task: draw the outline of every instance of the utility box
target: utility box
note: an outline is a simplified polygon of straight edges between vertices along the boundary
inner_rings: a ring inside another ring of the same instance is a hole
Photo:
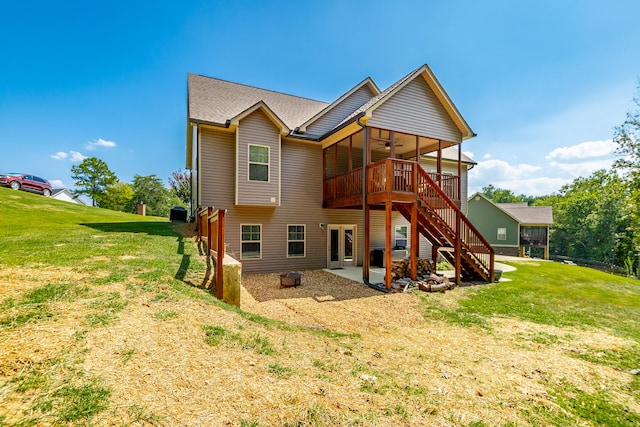
[[[174,221],[185,222],[187,221],[187,210],[184,208],[180,206],[174,206],[170,211],[170,221]]]

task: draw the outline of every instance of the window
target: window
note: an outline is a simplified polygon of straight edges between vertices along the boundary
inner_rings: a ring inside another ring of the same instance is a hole
[[[261,259],[261,225],[241,225],[241,259]]]
[[[405,225],[396,225],[395,228],[395,247],[398,248],[404,249],[407,245],[408,227]]]
[[[287,257],[305,257],[305,225],[287,225]]]
[[[498,228],[497,231],[497,240],[506,240],[506,228]]]
[[[269,146],[251,145],[248,146],[249,150],[249,181],[256,181],[269,182],[269,162],[270,150]]]

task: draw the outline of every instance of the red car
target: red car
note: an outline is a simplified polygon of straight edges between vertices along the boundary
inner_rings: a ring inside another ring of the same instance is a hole
[[[20,190],[21,189],[27,191],[36,192],[48,197],[51,195],[52,189],[51,184],[45,179],[31,175],[19,173],[8,173],[4,174],[0,174],[0,185],[9,187],[16,190]]]

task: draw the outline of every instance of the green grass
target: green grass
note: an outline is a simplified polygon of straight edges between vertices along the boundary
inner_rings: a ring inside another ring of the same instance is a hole
[[[43,284],[19,294],[0,300],[0,331],[18,329],[34,323],[55,322],[60,316],[58,305],[72,303],[83,311],[84,322],[73,336],[75,345],[61,350],[58,357],[39,365],[32,365],[0,386],[4,394],[0,399],[0,407],[4,398],[21,399],[28,396],[32,404],[22,419],[12,422],[17,425],[35,425],[44,424],[63,425],[90,424],[96,415],[108,409],[111,391],[97,379],[84,374],[81,366],[87,334],[95,327],[106,327],[119,321],[119,315],[129,304],[130,299],[141,293],[152,292],[165,295],[167,299],[178,300],[193,292],[176,274],[198,250],[188,245],[181,245],[182,238],[165,218],[145,217],[67,203],[24,192],[0,188],[0,230],[3,238],[0,247],[0,272],[16,268],[13,279]],[[64,280],[56,281],[40,280],[40,271],[54,273],[61,270]],[[135,409],[130,415],[131,419],[152,420],[158,417]],[[119,353],[123,364],[134,356],[134,348],[125,348]],[[126,286],[127,292],[118,292],[101,288],[112,283]],[[163,321],[176,316],[175,312],[161,310],[156,316]],[[189,267],[200,268],[199,261],[192,261]]]
[[[513,264],[518,269],[502,274],[511,281],[463,289],[464,297],[458,300],[459,307],[454,308],[446,307],[431,295],[423,295],[426,317],[444,320],[463,327],[479,326],[490,330],[490,319],[494,317],[518,318],[530,322],[558,327],[569,327],[600,330],[630,340],[632,344],[617,349],[589,347],[579,352],[566,350],[564,354],[599,365],[608,366],[627,372],[640,367],[640,281],[630,278],[624,278],[584,267],[572,266],[549,262],[521,262]],[[531,425],[590,425],[617,426],[640,425],[640,417],[614,401],[606,391],[586,392],[565,381],[558,385],[548,385],[549,391],[554,398],[555,405],[523,409],[523,414]],[[575,339],[570,333],[556,334],[540,331],[528,333],[519,333],[515,336],[523,341],[546,346],[560,346]],[[620,391],[637,400],[640,395],[640,378],[633,378],[629,384],[620,387]]]
[[[157,319],[165,321],[176,317],[180,315],[177,311],[169,310],[159,310],[159,311],[153,314],[153,317]]]
[[[263,355],[274,355],[276,351],[271,342],[270,338],[259,333],[255,332],[247,336],[245,336],[240,333],[229,331],[222,327],[214,325],[203,325],[203,329],[205,333],[205,342],[212,346],[216,346],[224,342],[239,346],[242,350],[253,350],[255,353]]]
[[[556,326],[591,327],[609,330],[616,335],[640,342],[640,282],[634,279],[624,278],[584,267],[571,266],[550,262],[526,263],[517,263],[517,271],[502,273],[504,277],[512,280],[494,284],[465,289],[466,297],[459,301],[460,307],[454,310],[444,309],[439,306],[436,298],[429,295],[424,296],[428,315],[442,318],[463,326],[486,325],[486,320],[493,316],[514,317],[531,322]]]
[[[293,369],[282,365],[278,363],[268,365],[268,372],[277,378],[281,379],[285,379],[291,377],[295,372]]]
[[[564,382],[555,388],[552,394],[556,402],[560,407],[580,420],[588,421],[596,425],[615,427],[637,426],[640,425],[640,415],[629,411],[628,409],[618,403],[614,403],[609,395],[602,390],[591,393],[581,390],[569,383]]]
[[[359,335],[297,326],[241,310],[217,300],[208,292],[184,282],[188,273],[200,277],[207,267],[197,258],[197,249],[183,239],[165,218],[142,217],[61,202],[26,193],[0,188],[0,274],[13,268],[18,278],[34,286],[0,300],[0,334],[20,333],[26,325],[54,329],[65,314],[58,307],[72,305],[82,311],[79,322],[70,329],[71,345],[47,360],[20,367],[10,379],[0,383],[0,409],[6,399],[27,402],[21,419],[11,419],[0,413],[0,425],[90,425],[109,418],[112,410],[133,424],[162,424],[162,418],[133,403],[125,408],[110,408],[111,389],[84,370],[83,363],[94,328],[110,328],[142,302],[151,305],[150,314],[159,321],[183,320],[170,304],[187,298],[237,314],[236,326],[203,325],[203,340],[213,346],[228,346],[235,352],[251,352],[262,356],[268,377],[294,382],[305,376],[291,355],[285,340],[293,333],[311,334],[324,342],[330,353],[318,353],[309,379],[321,378],[329,386],[318,389],[321,394],[348,378],[354,391],[375,399],[389,399],[384,407],[354,415],[323,404],[321,398],[301,406],[297,421],[284,421],[282,425],[372,425],[381,420],[406,424],[419,413],[438,414],[438,405],[432,401],[430,385],[407,385],[398,370],[375,368],[363,357]],[[624,372],[640,367],[640,282],[584,268],[551,263],[517,264],[517,271],[502,274],[512,281],[453,290],[456,302],[445,305],[441,294],[423,294],[425,317],[491,333],[493,317],[512,318],[559,328],[595,329],[630,340],[633,344],[616,348],[598,348],[598,344],[581,345],[578,353],[561,348],[574,347],[573,331],[548,332],[532,330],[514,335],[522,351],[533,351],[540,346],[553,347],[593,365],[609,366]],[[607,383],[608,390],[585,391],[562,379],[544,384],[551,398],[544,404],[519,402],[521,414],[531,426],[562,425],[640,425],[638,414],[623,407],[619,397],[640,400],[640,376],[621,381]],[[113,350],[118,364],[137,363],[145,357],[144,349],[125,342]],[[60,270],[65,275],[59,280],[41,279],[40,273]],[[451,424],[481,427],[484,422],[467,420]],[[260,420],[236,419],[242,425],[259,425]],[[401,354],[411,350],[399,343],[391,350]]]

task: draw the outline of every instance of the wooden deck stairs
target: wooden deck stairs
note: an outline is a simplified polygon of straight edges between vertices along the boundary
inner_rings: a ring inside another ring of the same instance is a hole
[[[456,253],[459,253],[461,279],[465,281],[484,281],[489,282],[493,280],[493,270],[494,252],[491,246],[470,222],[459,208],[459,204],[455,202],[446,194],[441,185],[435,181],[431,177],[418,163],[400,161],[389,159],[384,162],[391,171],[385,171],[387,176],[391,172],[393,179],[389,195],[394,209],[401,213],[410,222],[412,203],[405,202],[407,196],[396,197],[396,193],[412,193],[413,202],[417,202],[417,220],[418,230],[449,263],[456,266]]]
[[[366,182],[367,186],[367,204],[374,209],[378,209],[388,202],[411,223],[412,208],[416,205],[417,215],[417,229],[431,244],[435,250],[432,256],[436,257],[438,253],[459,271],[461,280],[492,282],[494,277],[494,250],[461,211],[457,185],[453,185],[449,182],[437,182],[416,162],[389,158],[367,166]],[[362,199],[362,168],[329,180],[325,180],[325,201],[329,207],[350,207]]]

